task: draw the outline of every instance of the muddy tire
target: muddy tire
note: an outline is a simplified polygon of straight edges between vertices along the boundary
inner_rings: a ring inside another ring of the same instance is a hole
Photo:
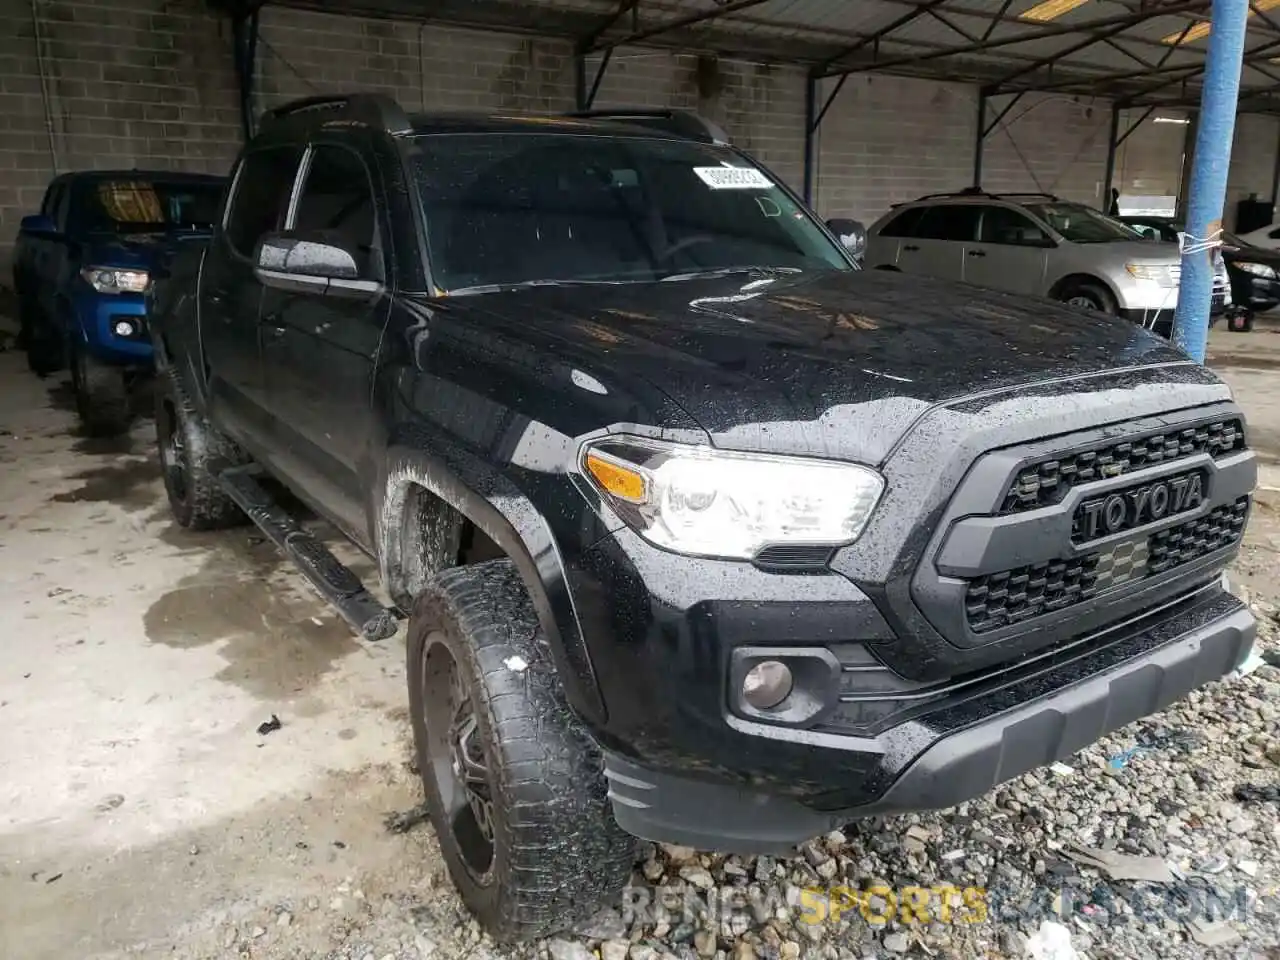
[[[72,342],[69,346],[67,352],[76,407],[81,424],[87,434],[94,437],[117,436],[128,431],[132,419],[130,398],[126,373],[122,368],[103,364],[88,354],[81,344]]]
[[[618,896],[633,866],[635,841],[613,821],[598,749],[565,702],[537,617],[514,565],[504,558],[446,570],[433,577],[416,601],[411,615],[407,648],[410,707],[417,754],[429,810],[450,874],[465,903],[494,938],[508,942],[542,936],[585,918]]]
[[[1083,309],[1110,314],[1118,314],[1118,305],[1109,290],[1100,283],[1083,280],[1067,282],[1058,292],[1057,299],[1064,303]]]
[[[192,530],[211,530],[236,526],[247,522],[247,517],[222,489],[216,478],[217,471],[247,462],[247,457],[233,444],[215,431],[191,401],[177,373],[170,369],[158,373],[155,386],[157,440],[164,484],[172,513],[179,524]]]

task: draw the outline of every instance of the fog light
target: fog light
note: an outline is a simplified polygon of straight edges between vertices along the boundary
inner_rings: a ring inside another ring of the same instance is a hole
[[[135,328],[133,322],[126,320],[120,320],[115,323],[114,327],[114,331],[117,336],[123,338],[132,337],[135,333]]]
[[[755,664],[744,678],[742,695],[747,704],[758,710],[766,710],[777,706],[791,693],[793,685],[792,673],[784,663],[774,660],[768,660]]]

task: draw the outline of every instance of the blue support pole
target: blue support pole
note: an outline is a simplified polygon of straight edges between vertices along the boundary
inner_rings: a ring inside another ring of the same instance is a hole
[[[1174,342],[1198,362],[1204,362],[1212,291],[1214,247],[1196,250],[1197,242],[1213,239],[1222,228],[1222,218],[1231,153],[1249,5],[1249,0],[1212,0],[1212,22],[1201,99],[1199,122],[1192,169],[1186,231],[1191,249],[1182,255],[1180,291],[1174,319]]]

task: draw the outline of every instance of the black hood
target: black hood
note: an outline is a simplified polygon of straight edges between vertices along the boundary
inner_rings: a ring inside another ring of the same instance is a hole
[[[1154,336],[1119,318],[1090,314],[1049,302],[964,285],[877,271],[817,274],[754,282],[741,276],[675,282],[544,287],[444,300],[445,313],[481,311],[486,326],[498,320],[505,332],[607,381],[622,382],[639,377],[661,390],[708,432],[716,446],[880,460],[904,432],[932,405],[981,393],[1147,365],[1188,362],[1186,356]]]

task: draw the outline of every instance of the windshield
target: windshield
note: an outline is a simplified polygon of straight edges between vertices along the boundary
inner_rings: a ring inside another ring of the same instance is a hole
[[[846,270],[852,266],[809,214],[766,174],[729,149],[697,143],[644,138],[489,133],[428,136],[418,139],[414,162],[422,202],[435,286],[446,291],[539,281],[608,282],[680,279],[716,271],[741,269]]]
[[[210,230],[216,220],[222,188],[219,182],[166,181],[150,179],[111,179],[94,181],[85,185],[80,205],[83,222],[88,230],[114,232],[152,232],[187,229]]]
[[[1098,243],[1141,240],[1142,235],[1121,222],[1085,205],[1065,202],[1025,203],[1027,210],[1047,223],[1067,241],[1078,243]]]

